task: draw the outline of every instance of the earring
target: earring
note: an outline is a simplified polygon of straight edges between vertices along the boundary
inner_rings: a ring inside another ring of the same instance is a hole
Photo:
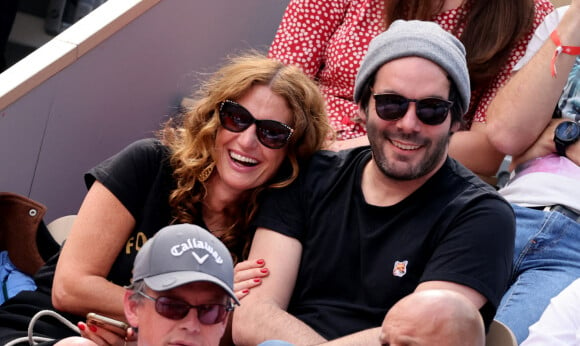
[[[205,182],[210,176],[212,173],[215,166],[215,162],[211,162],[206,168],[202,170],[198,176],[198,180],[201,182]]]

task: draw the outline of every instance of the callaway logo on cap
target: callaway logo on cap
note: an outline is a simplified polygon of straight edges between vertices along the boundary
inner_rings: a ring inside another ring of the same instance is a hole
[[[144,280],[148,287],[157,291],[162,291],[171,289],[188,283],[201,281],[213,283],[223,288],[237,304],[240,304],[233,291],[233,262],[229,251],[221,241],[206,230],[196,225],[188,224],[179,224],[165,227],[148,240],[137,254],[134,264],[133,275],[133,281]]]

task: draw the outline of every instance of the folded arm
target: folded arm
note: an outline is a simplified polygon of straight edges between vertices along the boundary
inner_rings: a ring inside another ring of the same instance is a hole
[[[428,281],[418,285],[415,291],[438,289],[448,290],[460,293],[469,299],[477,308],[481,308],[487,301],[484,296],[475,290],[466,286],[450,282],[442,281]],[[380,338],[381,327],[376,327],[359,332],[337,339],[336,339],[324,344],[326,346],[337,346],[372,345],[381,345]]]
[[[576,56],[565,54],[560,54],[556,61],[557,79],[551,76],[551,62],[556,46],[549,37],[550,33],[546,32],[547,38],[541,47],[524,67],[516,73],[504,87],[500,89],[488,108],[487,125],[488,136],[492,144],[503,153],[511,155],[519,155],[532,145],[545,129],[549,122],[575,60]],[[557,28],[562,44],[570,46],[580,46],[580,1],[574,0],[558,24]]]
[[[84,200],[60,255],[56,269],[52,292],[52,302],[57,309],[79,315],[84,315],[89,312],[97,312],[116,319],[125,320],[123,305],[124,288],[110,282],[106,279],[114,261],[124,246],[135,224],[134,218],[116,197],[105,187],[97,181],[91,187]]]
[[[556,152],[555,144],[553,139],[555,130],[558,124],[564,121],[571,121],[568,119],[552,119],[536,141],[526,150],[520,155],[513,157],[510,169],[512,170],[518,165],[529,160],[551,154]],[[580,141],[578,141],[566,148],[566,157],[577,165],[580,165]]]
[[[473,123],[470,131],[459,131],[454,133],[451,137],[449,147],[449,155],[461,163],[476,174],[486,177],[491,177],[495,175],[505,155],[497,150],[490,142],[486,134],[486,123]]]

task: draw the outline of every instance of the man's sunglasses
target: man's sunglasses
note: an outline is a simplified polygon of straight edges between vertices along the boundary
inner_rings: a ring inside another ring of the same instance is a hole
[[[221,125],[226,129],[232,132],[241,132],[245,130],[255,123],[256,125],[256,135],[261,144],[272,149],[278,149],[284,147],[288,142],[294,130],[289,126],[280,122],[272,120],[256,120],[249,111],[239,104],[230,100],[225,100],[220,105],[219,114]]]
[[[391,121],[400,119],[406,114],[410,102],[415,102],[416,106],[416,114],[420,121],[428,125],[438,125],[444,122],[454,102],[447,100],[434,97],[419,99],[408,99],[400,95],[393,93],[385,93],[383,94],[373,94],[377,114],[381,119]]]
[[[191,309],[197,310],[197,317],[201,324],[208,325],[216,324],[222,322],[227,317],[227,313],[233,310],[234,308],[232,303],[227,304],[212,304],[192,305],[179,299],[163,296],[154,298],[141,291],[138,291],[139,294],[155,302],[155,309],[158,314],[172,320],[180,320],[186,317]]]

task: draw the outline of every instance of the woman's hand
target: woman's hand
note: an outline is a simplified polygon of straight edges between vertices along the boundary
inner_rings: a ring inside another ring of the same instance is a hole
[[[81,336],[93,342],[98,345],[107,346],[122,346],[129,345],[137,341],[137,335],[132,328],[128,328],[126,335],[120,335],[116,333],[101,327],[99,327],[93,324],[88,324],[80,321],[77,325],[79,328]]]
[[[251,289],[261,284],[263,278],[269,275],[269,270],[265,266],[265,262],[262,258],[257,260],[249,260],[236,264],[234,271],[234,290],[236,297],[240,300],[249,294]]]

